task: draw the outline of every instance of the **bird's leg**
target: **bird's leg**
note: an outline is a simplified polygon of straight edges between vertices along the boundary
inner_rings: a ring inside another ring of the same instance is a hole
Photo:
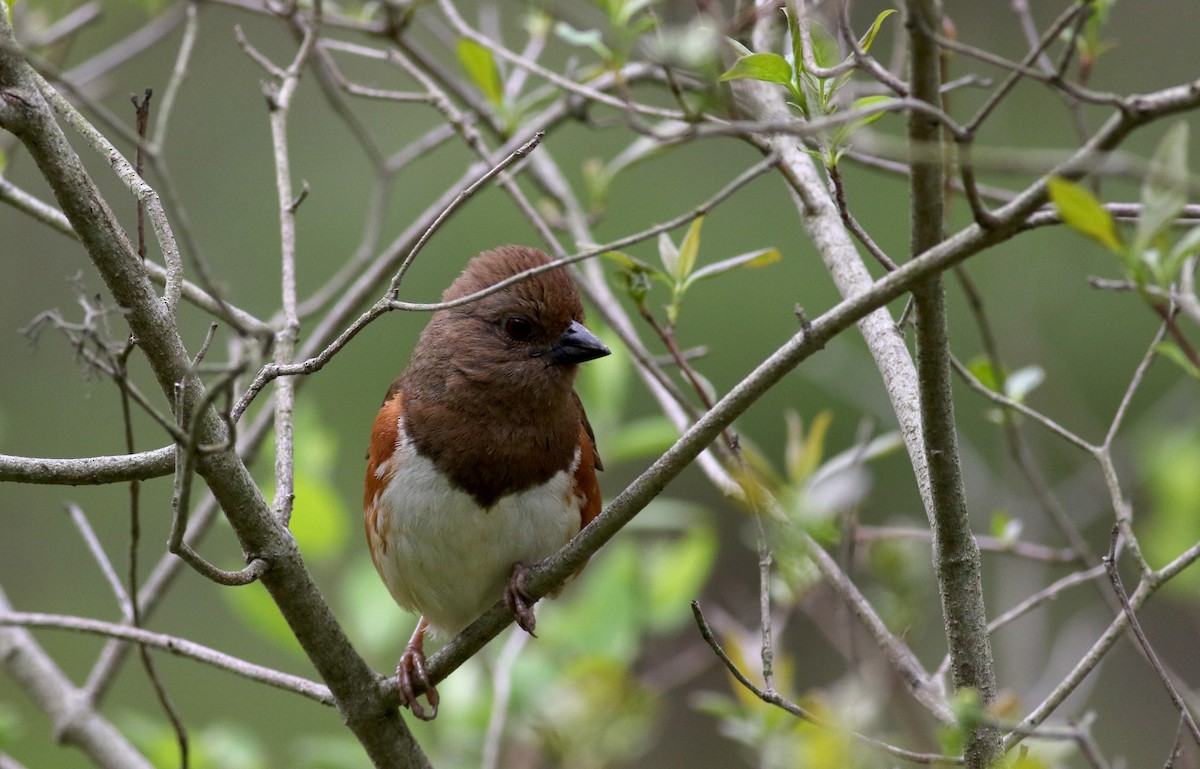
[[[431,721],[438,715],[439,695],[425,668],[425,655],[423,649],[424,636],[428,628],[428,621],[422,615],[398,662],[396,672],[403,702],[409,707],[414,716],[422,720]],[[417,686],[423,689],[431,710],[428,714],[418,699]]]
[[[523,563],[514,563],[504,594],[505,603],[515,616],[518,625],[530,635],[535,637],[536,618],[532,607],[536,602],[525,588],[525,584],[529,570]]]

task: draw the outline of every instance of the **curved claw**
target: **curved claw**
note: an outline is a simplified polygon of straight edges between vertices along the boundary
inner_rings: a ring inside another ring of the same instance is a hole
[[[532,608],[536,601],[528,592],[525,587],[528,569],[524,564],[516,563],[513,567],[504,595],[505,603],[513,614],[518,625],[532,636],[537,637],[534,631],[536,627],[536,618]]]
[[[422,617],[398,662],[396,671],[401,697],[404,704],[409,707],[414,716],[420,720],[431,721],[437,716],[440,697],[426,669],[423,647],[424,634],[428,626],[426,620]],[[423,692],[430,706],[429,712],[420,704],[418,690]]]

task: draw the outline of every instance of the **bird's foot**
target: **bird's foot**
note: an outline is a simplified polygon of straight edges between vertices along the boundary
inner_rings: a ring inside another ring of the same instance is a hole
[[[423,648],[423,640],[426,621],[422,618],[414,635],[407,645],[398,662],[396,672],[402,701],[411,711],[416,718],[427,722],[436,719],[440,697],[426,670],[426,660]],[[419,698],[423,692],[430,708],[428,712],[422,704]]]
[[[533,609],[536,600],[526,591],[525,584],[529,570],[524,564],[516,563],[513,567],[504,594],[505,603],[514,615],[518,625],[530,635],[535,637],[536,618]]]

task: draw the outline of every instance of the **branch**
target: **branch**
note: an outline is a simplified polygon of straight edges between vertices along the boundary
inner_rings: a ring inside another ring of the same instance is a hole
[[[40,613],[30,613],[0,610],[0,627],[27,627],[60,629],[124,640],[164,650],[176,656],[191,659],[282,690],[293,692],[324,705],[336,705],[328,687],[306,679],[249,662],[183,638],[149,631],[140,628],[105,622],[88,618]]]
[[[261,579],[320,675],[328,683],[346,723],[379,767],[428,767],[428,762],[396,710],[384,703],[378,677],[357,654],[308,573],[292,535],[274,517],[244,463],[229,445],[226,423],[210,402],[196,417],[200,444],[223,447],[198,459],[198,469],[227,516],[245,552],[270,564]],[[158,300],[146,273],[118,222],[60,129],[40,89],[40,80],[20,55],[7,17],[0,13],[0,126],[16,135],[34,159],[126,319],[168,401],[179,385],[185,412],[206,400],[205,387],[192,369],[191,360],[174,323],[173,310]]]
[[[934,538],[934,566],[940,593],[955,690],[974,689],[982,707],[986,707],[995,700],[996,686],[983,592],[981,556],[971,529],[961,466],[951,384],[951,364],[944,288],[939,274],[914,286],[916,349],[922,431],[929,476]],[[941,243],[944,235],[944,178],[941,153],[933,150],[942,147],[942,127],[921,113],[909,114],[908,137],[912,149],[910,189],[911,207],[911,252],[915,256]],[[930,32],[942,27],[941,7],[937,0],[906,0],[905,9],[911,58],[910,81],[913,97],[938,106],[941,102],[941,52]],[[993,765],[1002,755],[999,730],[981,724],[970,730],[964,752],[967,768],[978,769]]]
[[[76,458],[46,458],[24,457],[0,454],[0,482],[63,485],[98,485],[156,478],[172,474],[174,466],[174,446],[168,446],[159,449],[132,454]]]

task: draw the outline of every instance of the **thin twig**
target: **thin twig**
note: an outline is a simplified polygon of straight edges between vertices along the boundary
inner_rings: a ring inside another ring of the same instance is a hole
[[[64,507],[75,525],[113,592],[123,617],[127,620],[131,619],[133,615],[133,609],[129,594],[126,590],[111,561],[108,557],[81,507],[73,503],[69,503]]]
[[[1115,592],[1128,619],[1130,628],[1133,632],[1146,658],[1159,678],[1180,715],[1183,722],[1196,744],[1200,747],[1200,729],[1186,704],[1163,667],[1140,623],[1126,593],[1117,564],[1117,544],[1121,531],[1119,525],[1114,525],[1111,534],[1109,551],[1104,560],[1104,565]]]

